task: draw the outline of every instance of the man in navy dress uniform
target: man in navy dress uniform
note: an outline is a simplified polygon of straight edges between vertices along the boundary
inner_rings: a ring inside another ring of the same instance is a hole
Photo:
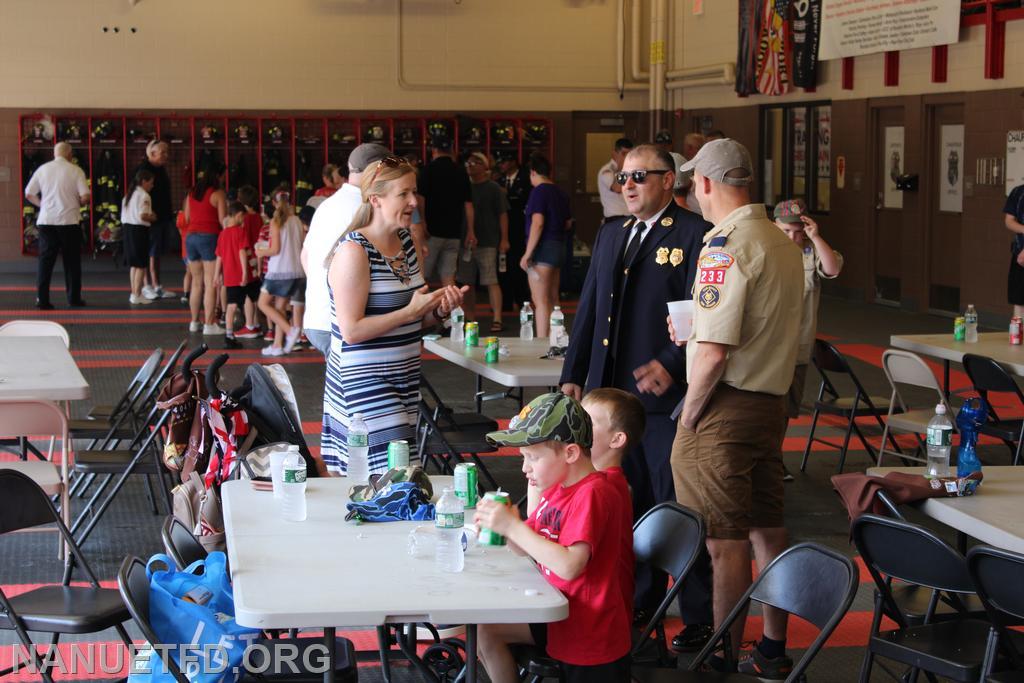
[[[633,492],[636,517],[660,502],[676,500],[669,458],[676,429],[671,413],[684,394],[685,351],[671,342],[666,328],[667,302],[691,299],[696,266],[704,235],[712,226],[698,215],[676,205],[672,199],[676,170],[671,155],[651,145],[640,145],[628,154],[617,177],[630,215],[604,224],[599,232],[573,326],[561,380],[563,392],[579,399],[585,391],[600,387],[615,387],[636,394],[645,405],[647,424],[642,441],[634,446],[622,465]],[[687,651],[710,636],[712,620],[708,572],[699,572],[683,589],[681,605],[689,634],[677,636],[674,645]],[[636,609],[653,610],[664,594],[664,584],[637,573]]]

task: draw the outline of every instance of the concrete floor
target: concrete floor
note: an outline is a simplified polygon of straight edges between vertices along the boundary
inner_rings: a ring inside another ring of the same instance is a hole
[[[62,278],[56,273],[52,299],[59,310],[44,314],[33,309],[34,279],[28,262],[23,260],[2,269],[0,276],[0,322],[22,317],[52,319],[66,326],[71,336],[73,354],[91,385],[94,402],[107,402],[115,398],[153,347],[171,349],[187,337],[191,346],[202,341],[199,335],[187,335],[187,309],[174,298],[145,307],[128,308],[127,274],[103,261],[86,263],[84,295],[90,306],[69,310],[63,305]],[[950,319],[825,298],[821,304],[819,331],[850,356],[853,367],[870,392],[888,397],[889,388],[880,366],[880,356],[891,334],[951,331]],[[786,486],[787,526],[793,542],[815,541],[851,555],[847,517],[828,481],[838,462],[834,451],[813,450],[806,472],[798,471],[809,423],[806,417],[792,423],[785,446],[785,461],[797,479]],[[141,482],[132,481],[83,548],[100,577],[110,581],[123,557],[128,553],[144,557],[160,550],[159,517],[152,514]],[[861,589],[850,613],[812,667],[809,678],[824,681],[855,681],[866,639],[871,606],[870,588],[862,575]],[[52,534],[28,533],[0,538],[0,581],[6,591],[16,586],[59,579],[59,567],[54,560]],[[308,444],[315,447],[319,440],[323,369],[322,360],[315,351],[305,350],[275,361],[284,363],[295,388]],[[448,403],[465,410],[472,407],[473,381],[471,374],[440,360],[424,360],[423,371]],[[231,352],[231,361],[223,372],[222,386],[236,386],[249,363],[262,362],[259,351],[263,341],[245,341],[245,349]],[[503,486],[514,493],[524,489],[518,456],[489,457],[487,464]],[[846,471],[862,471],[871,462],[855,439],[847,459]],[[493,401],[485,405],[486,414],[506,419],[517,411],[513,401]],[[993,464],[1008,464],[1006,449],[989,449],[983,449],[982,459]],[[789,643],[796,653],[806,644],[805,629],[796,629]],[[371,665],[360,669],[361,680],[380,680],[380,668]],[[818,381],[812,370],[804,405],[812,404]],[[7,634],[0,634],[0,669],[9,653],[1,646],[12,641]],[[165,277],[166,286],[180,288],[180,270]],[[394,680],[418,680],[416,675],[398,667]],[[91,404],[84,402],[72,406],[73,413],[84,415]],[[871,442],[878,443],[879,429],[864,426]],[[833,427],[824,428],[822,435],[840,433]],[[100,634],[99,640],[110,640],[114,634]],[[871,680],[883,680],[878,668]],[[668,626],[673,633],[678,621]],[[215,348],[222,342],[210,340]]]

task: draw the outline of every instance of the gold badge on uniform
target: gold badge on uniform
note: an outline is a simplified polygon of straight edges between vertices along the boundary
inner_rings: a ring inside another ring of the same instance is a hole
[[[665,226],[663,227],[668,227],[672,226],[674,222],[672,218],[668,216],[665,217],[660,220],[660,225]]]
[[[684,258],[684,253],[682,249],[678,248],[673,248],[669,257],[669,262],[675,267],[679,265],[683,262]]]
[[[655,262],[659,265],[663,265],[669,262],[669,249],[666,247],[662,247],[657,250]]]

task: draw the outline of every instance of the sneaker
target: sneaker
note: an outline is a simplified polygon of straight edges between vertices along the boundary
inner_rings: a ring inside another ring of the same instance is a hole
[[[738,673],[754,675],[763,680],[785,680],[791,672],[793,667],[793,660],[785,655],[773,658],[767,658],[756,645],[747,656],[741,658],[737,665]]]
[[[137,296],[133,294],[129,298],[130,304],[135,305],[145,305],[152,304],[154,301],[143,296]]]
[[[284,342],[284,353],[291,353],[297,342],[301,333],[301,328],[293,327],[286,335]]]
[[[165,299],[172,299],[177,297],[176,293],[166,290],[162,286],[155,288],[155,292],[158,296],[158,298]]]
[[[149,286],[142,286],[142,297],[147,299],[152,300],[159,298],[159,295],[156,290]]]
[[[189,297],[187,293],[186,293],[181,297],[180,302],[184,305],[188,306],[190,302]]]
[[[204,324],[202,329],[204,336],[217,336],[224,335],[226,331],[225,328],[217,324]]]
[[[244,326],[235,332],[235,337],[239,339],[252,339],[260,337],[260,330],[257,328],[251,328],[247,326]]]
[[[301,334],[297,343],[297,346],[306,347],[311,349],[312,345],[304,333]]]
[[[265,356],[276,357],[285,355],[285,351],[281,348],[278,348],[271,345],[264,347],[261,351],[261,355]]]
[[[272,330],[268,329],[263,336],[263,340],[266,341],[273,342],[275,336]]]
[[[191,333],[200,332],[204,326],[198,321],[192,321],[189,325],[189,332]]]
[[[691,653],[699,652],[710,639],[714,632],[713,626],[706,624],[695,624],[688,625],[673,637],[671,645],[675,651],[683,653]]]

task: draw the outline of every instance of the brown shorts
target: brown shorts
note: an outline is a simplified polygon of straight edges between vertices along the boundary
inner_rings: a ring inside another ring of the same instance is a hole
[[[671,453],[671,462],[678,502],[704,515],[709,538],[745,540],[751,528],[778,528],[784,526],[784,501],[783,466],[781,450],[785,426],[784,397],[739,390],[725,384],[718,384],[694,432],[679,424]]]
[[[808,370],[808,364],[798,364],[795,366],[794,377],[786,397],[787,409],[787,416],[790,418],[796,418],[800,416],[801,406],[805,390],[806,378]]]

